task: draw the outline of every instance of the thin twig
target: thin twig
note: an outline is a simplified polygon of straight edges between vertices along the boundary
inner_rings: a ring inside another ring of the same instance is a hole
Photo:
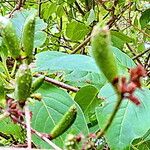
[[[148,34],[144,31],[140,29],[136,26],[133,24],[132,25],[132,21],[123,16],[122,16],[127,22],[127,23],[131,24],[129,25],[131,26],[135,29],[139,31],[140,33],[144,33],[142,34],[150,38],[150,35]]]
[[[13,77],[14,76],[17,65],[17,61],[15,60],[11,73],[11,75],[9,76]]]
[[[31,130],[26,132],[31,132],[27,134],[30,134],[32,133],[35,134],[40,137],[40,138],[46,142],[55,150],[63,150],[60,148],[52,142],[45,136],[43,135],[45,134],[39,133],[39,132],[35,130],[30,127],[30,122],[29,117],[30,119],[30,114],[29,110],[27,106],[24,107],[25,111],[26,115],[25,113],[26,121],[27,123],[26,124],[22,121],[21,121],[17,118],[14,116],[10,116],[20,124],[26,128],[28,129],[26,130]],[[0,115],[0,121],[4,119],[10,115],[11,114],[7,111],[4,112],[4,113]],[[28,141],[29,139],[31,143],[31,140],[30,139],[31,135],[26,135],[28,136]],[[29,144],[30,145],[29,143],[28,147],[30,150],[32,148],[29,148],[30,147]]]
[[[24,0],[18,0],[18,2],[13,10],[10,12],[9,17],[10,18],[15,11],[20,9],[22,7]]]
[[[41,17],[41,10],[42,2],[41,4],[42,0],[39,0],[38,11],[38,16]]]
[[[63,150],[60,148],[52,142],[47,138],[40,133],[35,130],[34,129],[34,133],[38,136],[43,140],[49,144],[50,146],[54,148],[54,150]]]
[[[77,8],[82,15],[83,17],[85,15],[84,11],[82,9],[78,3],[79,2],[75,1],[75,4]]]
[[[73,54],[74,54],[83,47],[90,41],[91,35],[89,36],[79,45],[70,53]]]
[[[109,27],[110,29],[114,24],[115,23],[122,17],[123,17],[123,13],[127,10],[128,10],[128,8],[132,6],[133,2],[129,2],[126,6],[124,6],[121,12],[116,16],[114,16],[111,20],[110,18],[110,22],[109,20],[107,24]]]
[[[45,81],[53,84],[67,90],[75,92],[78,92],[80,90],[78,88],[71,86],[62,82],[56,80],[52,78],[46,77],[45,76]],[[42,75],[40,74],[35,74],[34,77],[39,77]]]
[[[63,150],[60,148],[52,142],[46,137],[45,138],[44,134],[42,134],[35,130],[31,128],[31,132],[34,134],[35,134],[39,137],[46,142],[55,150]],[[14,116],[12,117],[15,118],[16,121],[20,124],[26,128],[27,128],[26,124],[25,123],[21,121],[17,118]]]
[[[130,3],[128,4],[127,4],[121,12],[121,13],[117,15],[119,16],[114,17],[113,20],[108,21],[108,23],[107,24],[109,29],[112,28],[113,24],[121,18],[121,15],[134,3]],[[91,36],[92,35],[89,36],[80,44],[70,53],[73,54],[74,54],[79,51],[82,47],[86,46],[89,41],[90,43]]]
[[[136,54],[129,44],[127,42],[126,44],[128,48],[132,53],[135,57],[136,55]],[[136,61],[137,59],[138,63],[143,64],[141,62],[137,57]]]
[[[144,66],[147,70],[150,63],[150,52],[147,57],[145,62],[145,66]]]
[[[32,138],[31,137],[31,131],[30,118],[30,113],[27,103],[26,104],[24,107],[25,115],[26,124],[27,134],[27,140],[28,148],[31,149],[32,148],[31,143]]]
[[[141,53],[132,58],[134,60],[138,58],[139,57],[140,57],[146,53],[150,51],[150,48]]]

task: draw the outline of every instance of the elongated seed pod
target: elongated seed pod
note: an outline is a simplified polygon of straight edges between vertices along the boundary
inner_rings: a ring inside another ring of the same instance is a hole
[[[75,105],[76,104],[72,105],[62,118],[58,123],[53,129],[50,134],[50,138],[53,139],[54,139],[62,134],[68,129],[69,129],[69,128],[74,122],[76,118],[77,114],[77,109]]]
[[[11,20],[4,17],[0,17],[0,19],[2,31],[1,33],[6,46],[9,51],[11,56],[15,59],[19,57],[21,51],[20,48],[20,43],[16,33],[16,31],[11,21],[9,21]]]
[[[42,74],[41,76],[35,79],[32,84],[31,93],[32,93],[39,89],[43,83],[45,78],[44,74],[43,76]]]
[[[20,66],[16,74],[15,81],[16,79],[15,92],[15,99],[18,100],[20,104],[26,103],[25,102],[30,95],[32,81],[32,77],[31,72],[27,64],[24,64],[20,65]]]
[[[33,53],[34,44],[34,40],[35,24],[35,14],[31,14],[33,15],[28,16],[24,24],[23,30],[23,34],[22,41],[24,52],[27,58],[28,64],[32,61]]]
[[[113,53],[111,49],[111,45],[110,34],[109,30],[105,27],[106,28],[100,28],[99,25],[96,25],[93,30],[92,35],[91,42],[93,55],[97,65],[104,74],[110,83],[111,82],[112,82],[114,78],[118,76],[118,73],[116,61],[114,57]]]

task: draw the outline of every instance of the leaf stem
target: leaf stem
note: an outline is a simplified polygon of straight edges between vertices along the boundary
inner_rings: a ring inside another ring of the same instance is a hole
[[[7,76],[1,72],[0,73],[0,78],[4,83],[8,84],[9,83],[5,80],[7,80]]]
[[[17,61],[15,60],[11,74],[11,77],[13,77],[16,69],[17,63]]]
[[[1,64],[2,64],[3,68],[8,79],[9,81],[11,78],[8,70],[5,59]]]
[[[106,124],[103,129],[98,132],[97,134],[97,138],[101,138],[105,133],[108,129],[112,123],[116,115],[116,114],[118,111],[122,101],[122,97],[119,91],[115,90],[117,91],[117,96],[118,96],[116,104],[112,113]]]
[[[139,149],[135,147],[135,146],[131,144],[132,149],[135,150],[139,150]]]

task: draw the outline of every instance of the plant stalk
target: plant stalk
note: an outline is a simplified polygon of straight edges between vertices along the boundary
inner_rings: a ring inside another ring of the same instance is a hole
[[[122,101],[122,97],[119,91],[117,91],[117,96],[118,96],[116,104],[112,113],[106,124],[103,129],[98,132],[97,134],[97,138],[101,138],[109,128],[111,125],[120,107]]]

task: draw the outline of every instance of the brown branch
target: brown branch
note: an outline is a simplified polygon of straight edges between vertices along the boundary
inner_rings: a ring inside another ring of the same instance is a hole
[[[146,59],[145,64],[144,68],[145,67],[147,70],[148,68],[148,67],[150,64],[149,65],[150,59],[150,52]]]
[[[22,7],[24,2],[26,1],[23,0],[18,0],[18,2],[13,10],[10,12],[9,17],[10,18],[15,11],[21,9],[21,7]]]
[[[150,35],[146,33],[146,32],[140,29],[136,26],[134,24],[133,25],[131,20],[126,18],[127,17],[122,16],[127,22],[127,23],[131,24],[129,25],[131,26],[135,29],[139,31],[140,33],[144,33],[142,34],[150,38]]]
[[[107,24],[109,27],[110,29],[114,24],[114,23],[118,21],[122,16],[126,10],[132,6],[133,2],[130,2],[125,6],[124,7],[120,13],[116,16],[112,16],[114,17],[110,19]]]
[[[37,131],[32,129],[33,132],[34,130],[34,133],[44,141],[48,143],[51,147],[53,147],[54,150],[63,150],[60,148],[48,139],[47,137],[43,136],[43,134],[42,134]]]
[[[86,44],[90,41],[91,35],[89,36],[79,45],[70,53],[73,54],[74,54],[83,47],[87,45]]]
[[[48,143],[54,150],[63,150],[60,148],[52,142],[47,138],[48,136],[49,135],[40,133],[37,131],[31,128],[32,135],[33,134],[35,134],[39,137],[44,141]],[[18,123],[25,127],[26,129],[27,127],[25,123],[21,121],[17,118],[14,116],[12,116],[17,122]]]
[[[136,54],[129,44],[127,42],[126,44],[128,48],[132,53],[135,57],[136,55]],[[137,57],[136,61],[137,59],[138,63],[143,64],[141,62]]]
[[[41,4],[42,0],[39,0],[38,12],[38,16],[41,17],[41,12],[42,2]]]
[[[130,3],[126,5],[121,12],[121,13],[118,14],[118,16],[114,16],[113,19],[111,17],[111,21],[110,19],[107,23],[109,30],[114,24],[114,23],[120,19],[122,14],[134,3]],[[75,54],[77,52],[82,48],[87,45],[88,42],[90,42],[91,35],[89,36],[80,44],[71,52],[71,54]]]
[[[82,15],[83,17],[85,15],[84,11],[82,9],[78,3],[79,2],[75,1],[75,4],[77,8]]]
[[[150,48],[141,53],[132,58],[134,60],[140,57],[146,53],[150,51]]]
[[[53,84],[57,86],[70,91],[77,92],[80,90],[77,88],[64,83],[56,80],[52,78],[46,77],[45,76],[45,81]],[[35,74],[34,77],[39,77],[42,75],[40,74]]]

